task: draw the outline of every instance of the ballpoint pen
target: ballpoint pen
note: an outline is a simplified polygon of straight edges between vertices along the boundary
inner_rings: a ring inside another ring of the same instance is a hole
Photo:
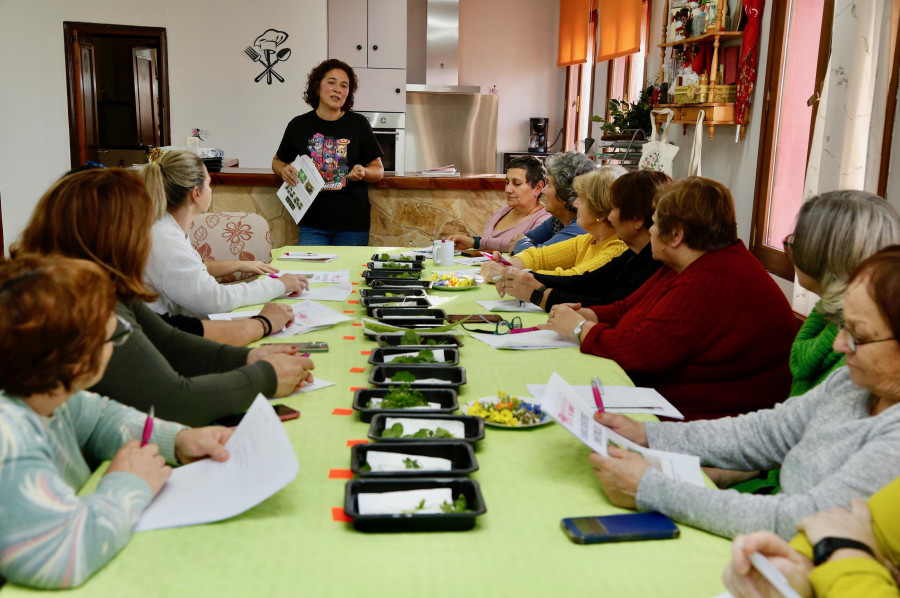
[[[495,261],[505,266],[512,266],[511,262],[505,260],[501,258],[494,259],[492,254],[487,252],[481,252],[483,256],[493,261]]]
[[[301,357],[309,357],[310,353],[308,352],[306,352],[302,354]]]
[[[142,447],[146,446],[149,442],[152,432],[153,426],[154,410],[154,406],[151,406],[148,413],[143,429],[141,442],[140,446]]]
[[[604,413],[605,410],[602,398],[603,387],[602,383],[598,377],[594,377],[591,379],[592,393],[593,391],[594,400],[598,410],[598,413]]]

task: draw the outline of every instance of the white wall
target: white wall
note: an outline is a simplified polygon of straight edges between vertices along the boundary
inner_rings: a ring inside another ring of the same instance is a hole
[[[70,168],[63,21],[72,21],[160,27],[166,27],[169,51],[170,109],[173,143],[183,145],[192,128],[198,127],[212,132],[209,144],[225,149],[226,155],[240,158],[243,167],[268,167],[289,118],[307,109],[300,99],[308,70],[326,57],[326,3],[319,0],[267,0],[260,2],[209,0],[120,0],[113,2],[106,0],[40,0],[3,0],[0,4],[0,130],[0,186],[4,239],[7,247],[20,234],[41,194],[58,176]],[[287,83],[257,84],[252,80],[262,69],[242,52],[267,28],[284,29],[290,36],[283,46],[292,48],[291,58],[276,68]]]
[[[548,134],[548,144],[552,142],[563,123],[565,91],[565,68],[557,68],[559,0],[460,0],[459,85],[480,85],[484,94],[495,84],[500,90],[497,141],[499,152],[526,150],[530,138],[529,117],[549,117],[552,134]]]

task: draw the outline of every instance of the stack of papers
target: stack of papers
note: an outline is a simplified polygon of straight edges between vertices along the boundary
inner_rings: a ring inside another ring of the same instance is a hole
[[[543,309],[539,306],[529,302],[522,301],[518,299],[508,299],[504,300],[491,300],[477,301],[477,303],[489,311],[500,312],[543,312]]]
[[[679,411],[655,389],[642,387],[610,386],[604,385],[602,397],[605,410],[614,413],[645,413],[657,416],[684,420],[683,414]],[[591,386],[570,386],[571,390],[588,410],[594,409],[595,405]],[[547,386],[539,384],[527,384],[528,391],[536,399],[540,399],[546,391]]]
[[[260,503],[295,479],[299,469],[297,457],[280,420],[264,396],[259,394],[225,446],[231,457],[223,463],[207,459],[175,468],[165,485],[138,520],[135,531],[141,531],[193,525],[222,520],[241,513]]]
[[[275,259],[282,260],[292,260],[307,261],[325,263],[333,261],[339,257],[338,254],[303,252],[284,252]]]
[[[314,272],[295,270],[288,270],[282,269],[278,274],[288,274],[301,275],[306,277],[310,283],[350,283],[350,273],[349,269],[337,271],[318,271]]]
[[[427,177],[459,177],[460,173],[455,169],[455,165],[450,165],[423,170],[416,173],[416,176]]]
[[[271,337],[280,338],[301,334],[312,330],[329,327],[341,322],[353,319],[328,307],[309,300],[291,305],[295,315],[294,322],[279,332],[272,333]],[[209,315],[210,320],[237,320],[249,318],[259,314],[261,310],[248,310],[250,311],[229,312]]]
[[[608,457],[608,444],[639,453],[654,467],[673,480],[687,483],[701,487],[705,486],[698,456],[687,455],[651,449],[640,446],[597,422],[592,418],[597,408],[587,409],[578,395],[557,373],[553,373],[545,391],[542,402],[542,410],[565,428],[595,452]]]
[[[572,339],[565,339],[553,330],[538,330],[522,333],[498,335],[468,332],[470,336],[485,343],[496,349],[525,350],[558,348],[579,347],[578,343]]]
[[[479,266],[491,260],[489,258],[481,256],[473,257],[467,257],[457,256],[454,261],[458,264],[470,266]]]

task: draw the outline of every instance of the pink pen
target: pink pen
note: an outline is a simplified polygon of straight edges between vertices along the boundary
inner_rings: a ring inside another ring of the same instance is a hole
[[[513,328],[509,330],[510,334],[514,334],[527,332],[540,330],[540,328],[538,327],[529,327],[527,328]]]
[[[149,442],[152,432],[153,426],[154,410],[154,406],[151,406],[148,413],[143,429],[141,442],[140,446],[142,447],[146,446]]]
[[[276,274],[272,273],[270,273],[269,272],[268,277],[271,278],[277,279],[281,277],[280,276]]]
[[[505,266],[510,266],[513,265],[509,262],[501,258],[494,259],[492,254],[487,252],[481,252],[483,256],[493,261],[496,261],[501,264]]]
[[[302,354],[301,357],[309,357],[310,355],[310,353],[308,352],[306,352]]]
[[[603,385],[598,377],[592,377],[591,383],[594,400],[598,410],[598,413],[604,413],[605,410],[602,398]]]

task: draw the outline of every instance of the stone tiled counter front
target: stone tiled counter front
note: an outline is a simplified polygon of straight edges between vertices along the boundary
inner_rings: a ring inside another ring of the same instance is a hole
[[[372,207],[372,222],[370,232],[370,246],[426,246],[434,239],[456,234],[480,235],[491,215],[505,203],[504,176],[488,174],[453,178],[386,177],[382,182],[369,188],[369,196]],[[271,231],[273,247],[297,244],[298,228],[275,194],[282,181],[266,169],[226,168],[220,173],[212,173],[213,199],[210,211],[231,211],[260,213],[268,220]]]

